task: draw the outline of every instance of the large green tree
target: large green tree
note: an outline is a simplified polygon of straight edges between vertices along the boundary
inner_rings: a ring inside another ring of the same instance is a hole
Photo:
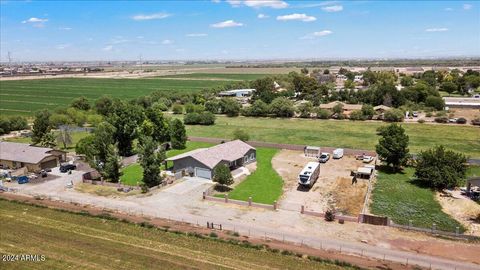
[[[72,101],[71,106],[72,107],[77,109],[86,111],[90,109],[91,107],[90,103],[89,102],[86,98],[82,96],[82,97],[77,98]]]
[[[63,145],[63,149],[66,149],[67,147],[68,144],[69,146],[72,142],[71,129],[69,126],[62,126],[57,134],[56,139],[58,143]]]
[[[95,156],[94,155],[95,164],[102,164],[106,163],[109,152],[110,151],[109,146],[115,144],[114,135],[117,129],[113,125],[105,121],[100,123],[94,131],[93,136],[93,144]]]
[[[460,153],[457,153],[453,151],[447,150],[442,146],[437,146],[435,148],[420,152],[420,153],[416,161],[416,168],[415,175],[418,179],[420,181],[432,188],[439,190],[446,188],[453,188],[459,185],[466,177],[467,165],[466,167],[467,160],[466,156]]]
[[[118,153],[118,148],[113,145],[108,145],[107,149],[107,156],[106,161],[101,172],[103,176],[104,177],[110,181],[116,183],[119,181],[122,174],[121,170],[121,158]]]
[[[293,102],[287,98],[285,97],[279,97],[274,99],[270,105],[270,113],[273,114],[278,117],[292,117],[294,114],[294,109]]]
[[[161,184],[162,180],[161,171],[161,164],[165,158],[165,152],[158,147],[158,143],[150,137],[146,136],[140,138],[140,151],[139,155],[140,163],[143,169],[143,180],[144,184],[148,187],[152,187]]]
[[[398,125],[394,123],[380,129],[379,132],[380,137],[379,142],[376,146],[376,151],[382,161],[383,160],[388,166],[392,165],[395,170],[399,169],[399,167],[405,164],[409,156],[409,150],[408,146],[409,142],[409,138],[402,126]]]
[[[131,104],[123,102],[116,102],[114,106],[114,111],[107,119],[108,122],[115,127],[115,131],[114,136],[115,141],[118,145],[119,153],[122,156],[129,156],[133,154],[133,147],[132,143],[137,137],[137,133],[136,131],[139,123],[142,123],[145,117],[142,108],[136,105]]]
[[[47,110],[43,110],[38,112],[35,114],[35,119],[33,124],[32,133],[32,140],[33,144],[39,144],[44,136],[48,133],[50,132],[51,128],[50,119],[49,119],[51,115],[49,111]]]
[[[147,118],[153,125],[153,129],[152,138],[160,144],[169,141],[170,139],[169,121],[168,120],[164,115],[161,110],[153,108],[148,108],[145,112],[145,114]]]
[[[177,119],[173,119],[171,123],[170,128],[170,141],[173,149],[185,149],[186,147],[187,136],[185,127],[181,120]]]

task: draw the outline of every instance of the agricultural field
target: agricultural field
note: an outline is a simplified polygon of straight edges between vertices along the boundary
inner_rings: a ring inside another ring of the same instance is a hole
[[[390,217],[396,224],[408,225],[410,220],[412,220],[412,225],[417,227],[432,228],[432,224],[435,223],[438,229],[453,232],[458,225],[463,233],[464,227],[457,221],[442,211],[441,205],[435,198],[435,192],[428,188],[418,186],[413,181],[414,168],[408,167],[401,172],[395,173],[384,170],[378,170],[379,174],[372,193],[370,209],[373,214]]]
[[[279,149],[267,148],[257,148],[257,167],[255,171],[233,189],[229,194],[229,198],[239,200],[247,201],[251,195],[253,201],[258,203],[271,204],[276,200],[278,200],[282,193],[283,181],[282,179],[272,167],[272,159],[274,155],[278,153]]]
[[[66,146],[68,147],[64,149],[62,144],[57,142],[57,144],[58,148],[69,152],[73,152],[75,151],[75,147],[78,141],[79,141],[83,138],[89,135],[91,133],[84,131],[72,131],[71,134],[72,139],[72,143]],[[13,138],[7,138],[6,141],[13,142],[22,143],[26,143],[31,144],[32,142],[31,137],[15,137]],[[55,130],[53,134],[58,134]]]
[[[218,116],[215,125],[211,126],[187,125],[188,136],[209,137],[232,139],[235,129],[242,129],[249,133],[251,140],[257,141],[292,144],[340,147],[370,150],[374,150],[378,140],[376,133],[377,128],[388,124],[381,122],[363,122],[330,120],[302,119],[259,118],[247,117],[228,117]],[[480,158],[480,128],[471,126],[431,125],[413,123],[409,124],[402,124],[410,138],[410,153],[416,153],[440,144],[450,149],[461,152],[472,158]]]
[[[186,74],[170,75],[159,77],[157,78],[169,78],[167,79],[174,78],[188,79],[207,80],[235,80],[239,81],[248,80],[253,80],[269,76],[269,74],[231,74],[211,73],[193,73],[189,74]]]
[[[177,91],[194,92],[224,85],[232,82],[227,79],[215,80],[162,79],[162,77],[155,78],[129,79],[69,78],[7,81],[0,81],[0,111],[6,115],[32,115],[35,111],[43,109],[54,109],[60,107],[69,105],[73,99],[78,97],[83,96],[92,101],[103,95],[124,99],[130,99],[149,94],[155,91]]]
[[[167,232],[158,229],[142,227],[138,225],[115,220],[70,213],[56,210],[0,200],[0,218],[2,222],[0,229],[0,250],[2,254],[36,254],[45,256],[45,260],[40,262],[1,262],[1,269],[147,269],[300,269],[304,270],[313,269],[350,269],[331,264],[323,263],[297,257],[284,255],[264,250],[260,251],[256,249],[228,243],[222,242],[212,238],[201,238],[179,233]]]

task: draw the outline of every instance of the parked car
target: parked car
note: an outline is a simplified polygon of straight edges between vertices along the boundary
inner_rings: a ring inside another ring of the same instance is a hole
[[[330,158],[330,154],[328,153],[321,153],[321,154],[318,159],[320,163],[326,163]]]
[[[41,169],[40,174],[42,178],[47,177],[47,171],[46,170],[42,170]]]
[[[418,112],[414,111],[412,114],[413,117],[418,117]]]
[[[64,164],[66,165],[61,165],[59,170],[61,171],[59,172],[65,173],[69,171],[74,170],[76,169],[76,165],[72,164]]]
[[[370,156],[364,156],[363,159],[363,163],[369,163],[373,161],[374,157]]]
[[[343,157],[344,155],[344,149],[338,148],[339,149],[335,149],[333,152],[333,158],[335,159],[339,159]]]
[[[459,118],[451,118],[447,121],[451,123],[456,123],[458,119]]]

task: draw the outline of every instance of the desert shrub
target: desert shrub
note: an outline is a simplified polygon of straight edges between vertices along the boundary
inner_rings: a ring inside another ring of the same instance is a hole
[[[403,111],[402,111],[398,109],[391,109],[393,110],[386,111],[384,114],[384,120],[388,122],[402,122],[404,118],[404,116]]]
[[[325,213],[325,220],[329,222],[334,221],[335,219],[335,215],[333,210],[327,210]]]
[[[329,111],[324,109],[318,108],[316,112],[316,117],[320,119],[326,119],[330,118],[331,114]]]

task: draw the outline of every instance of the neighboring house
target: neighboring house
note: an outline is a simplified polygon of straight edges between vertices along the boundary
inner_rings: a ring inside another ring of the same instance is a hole
[[[218,94],[218,96],[223,97],[248,97],[252,95],[254,91],[257,91],[254,89],[235,89],[233,90],[223,91]]]
[[[166,161],[173,161],[173,172],[186,171],[188,174],[207,179],[212,179],[213,177],[215,167],[221,164],[225,164],[231,168],[229,169],[234,169],[249,163],[256,161],[256,150],[255,148],[240,140],[236,140],[221,144],[208,148],[202,148],[191,151],[166,159]]]
[[[381,114],[382,114],[386,111],[390,110],[392,108],[384,105],[379,105],[377,106],[376,106],[372,109],[374,109],[376,113]]]
[[[480,109],[480,98],[472,98],[452,97],[444,97],[445,105],[446,107],[451,108],[465,108]]]
[[[3,168],[16,169],[24,167],[30,172],[38,172],[43,169],[47,169],[57,167],[61,161],[62,162],[66,160],[66,152],[49,148],[32,146],[28,144],[8,142],[1,141],[0,144],[0,164]]]
[[[322,109],[333,110],[334,107],[338,104],[342,104],[343,106],[343,113],[349,115],[352,111],[356,110],[360,110],[362,109],[362,105],[360,104],[348,104],[338,101],[334,101],[326,104],[320,104],[320,108]]]

